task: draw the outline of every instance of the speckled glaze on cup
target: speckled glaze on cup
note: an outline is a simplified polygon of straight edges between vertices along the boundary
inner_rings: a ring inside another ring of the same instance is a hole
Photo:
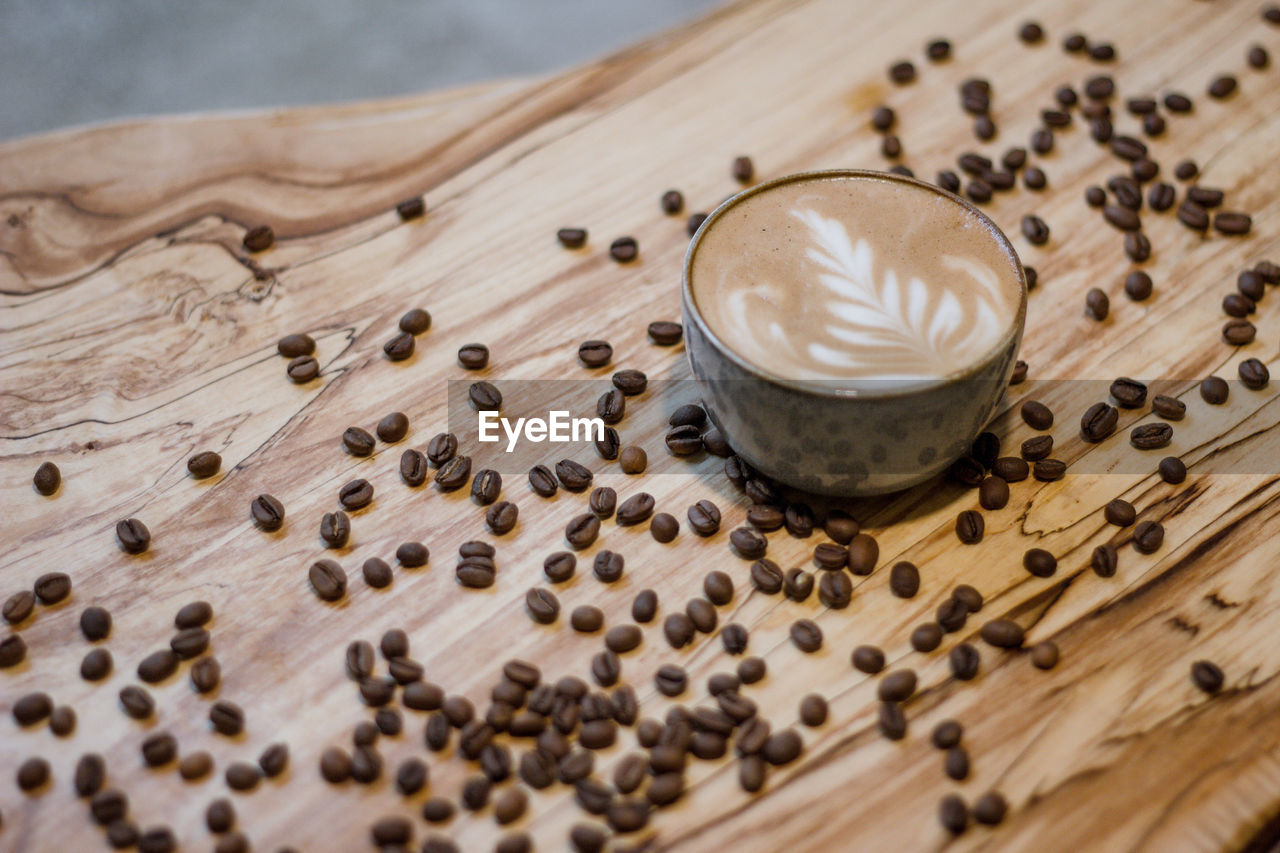
[[[1003,336],[986,354],[943,377],[905,382],[863,382],[859,387],[786,378],[743,358],[716,336],[697,307],[691,280],[693,262],[705,235],[714,230],[718,219],[743,200],[789,182],[840,179],[893,180],[950,200],[986,225],[992,239],[1013,259],[1018,258],[1007,238],[982,212],[965,200],[925,182],[884,172],[856,170],[801,172],[756,185],[727,200],[710,215],[692,239],[686,255],[682,279],[682,307],[688,357],[710,417],[738,455],[758,471],[786,485],[817,494],[852,497],[896,492],[935,477],[965,452],[995,412],[1012,373],[1025,322],[1026,284],[1020,263],[1015,263],[1018,290],[1017,307]]]

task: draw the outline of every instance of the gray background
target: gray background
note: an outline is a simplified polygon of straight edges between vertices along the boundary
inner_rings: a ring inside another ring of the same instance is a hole
[[[550,71],[587,60],[697,16],[716,5],[717,0],[0,0],[0,139],[87,122],[174,112],[318,103],[394,96],[503,76]]]

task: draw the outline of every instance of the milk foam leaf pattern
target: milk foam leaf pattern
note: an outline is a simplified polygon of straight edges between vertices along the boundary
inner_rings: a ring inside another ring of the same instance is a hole
[[[886,357],[879,360],[896,366],[883,374],[883,378],[908,379],[944,376],[975,357],[975,347],[999,335],[998,284],[995,271],[963,257],[942,256],[942,266],[981,285],[977,296],[968,312],[952,292],[939,284],[929,285],[915,276],[903,281],[889,268],[877,279],[875,253],[865,239],[852,240],[843,222],[809,210],[794,210],[791,214],[807,226],[813,242],[805,254],[823,270],[817,277],[829,299],[824,330],[829,339],[848,345],[848,351],[814,340],[806,344],[810,357],[840,372],[842,368],[866,363],[869,349]],[[782,338],[782,328],[774,326],[775,338]]]

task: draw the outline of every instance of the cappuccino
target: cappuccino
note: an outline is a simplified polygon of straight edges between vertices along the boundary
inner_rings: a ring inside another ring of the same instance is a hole
[[[732,200],[713,216],[693,248],[688,269],[689,293],[711,332],[732,352],[759,369],[785,379],[856,385],[859,380],[933,380],[955,375],[986,358],[1015,334],[1026,289],[1019,262],[1007,240],[985,216],[966,204],[926,184],[879,173],[815,174],[777,182]]]

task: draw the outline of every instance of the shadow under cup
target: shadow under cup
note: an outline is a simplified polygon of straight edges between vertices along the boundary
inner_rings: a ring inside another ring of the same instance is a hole
[[[1021,264],[1007,238],[983,213],[964,200],[927,183],[889,173],[857,170],[837,170],[790,175],[752,187],[727,200],[705,221],[689,245],[683,270],[682,303],[687,353],[708,414],[738,455],[756,470],[784,484],[812,493],[846,497],[877,495],[903,490],[940,474],[969,450],[971,443],[995,413],[1013,370],[1025,320],[1026,284]],[[714,333],[696,302],[691,274],[699,248],[724,215],[744,200],[785,184],[833,179],[894,181],[955,204],[979,222],[1012,264],[1000,284],[1017,288],[1016,310],[1010,312],[1007,327],[991,350],[943,376],[908,380],[865,377],[854,380],[820,380],[782,375],[749,360]]]

